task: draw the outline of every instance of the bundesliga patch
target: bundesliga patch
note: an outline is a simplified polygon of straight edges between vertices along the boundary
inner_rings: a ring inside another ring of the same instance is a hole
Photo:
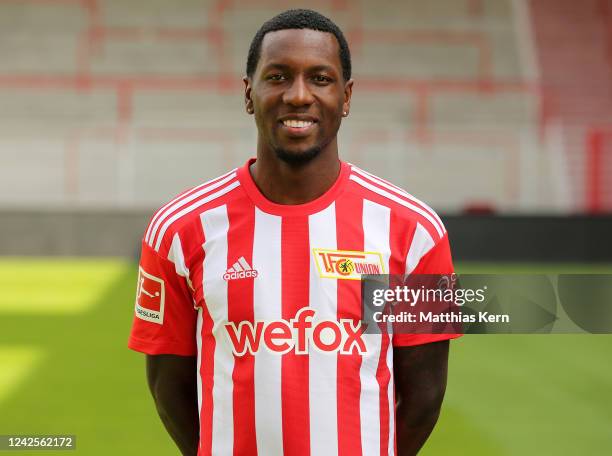
[[[386,274],[381,253],[377,252],[346,251],[342,250],[313,249],[313,254],[318,271],[321,278],[360,280],[362,274]]]
[[[165,285],[163,280],[148,273],[139,266],[139,271],[135,309],[135,313],[138,318],[151,322],[161,324],[163,323],[165,292]]]

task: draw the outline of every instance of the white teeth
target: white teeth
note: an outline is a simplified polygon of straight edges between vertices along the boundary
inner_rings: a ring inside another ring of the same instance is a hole
[[[314,123],[311,121],[305,121],[297,120],[289,119],[291,120],[287,120],[283,121],[283,124],[288,127],[297,128],[304,128],[308,127]]]

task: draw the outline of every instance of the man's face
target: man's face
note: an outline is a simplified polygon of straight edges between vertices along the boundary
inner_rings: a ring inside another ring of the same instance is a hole
[[[300,163],[308,161],[316,156],[335,139],[344,112],[348,113],[353,80],[344,82],[337,40],[333,34],[306,29],[289,29],[267,33],[263,39],[259,61],[252,79],[245,78],[245,95],[247,106],[254,113],[259,136],[259,143],[275,152],[278,157],[290,163]]]

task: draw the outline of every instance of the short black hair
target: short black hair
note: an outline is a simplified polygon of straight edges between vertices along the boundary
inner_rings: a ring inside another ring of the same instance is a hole
[[[351,58],[348,44],[344,35],[338,26],[330,19],[315,11],[306,9],[292,9],[283,12],[265,22],[256,33],[252,41],[250,46],[247,60],[246,73],[248,77],[252,77],[254,73],[261,54],[261,47],[264,36],[270,32],[288,29],[307,29],[330,33],[335,36],[339,45],[339,55],[342,67],[343,78],[347,82],[351,77]]]

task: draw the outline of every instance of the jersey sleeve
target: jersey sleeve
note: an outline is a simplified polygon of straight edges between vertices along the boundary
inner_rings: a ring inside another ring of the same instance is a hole
[[[152,355],[161,354],[173,354],[187,356],[196,355],[196,328],[197,312],[194,308],[194,302],[186,278],[179,275],[176,270],[174,263],[162,257],[146,243],[143,241],[138,277],[134,319],[128,343],[128,347],[136,351]]]
[[[412,274],[452,274],[454,270],[447,232],[420,260]],[[393,334],[393,346],[415,346],[459,337],[463,334],[440,333],[442,334]]]

